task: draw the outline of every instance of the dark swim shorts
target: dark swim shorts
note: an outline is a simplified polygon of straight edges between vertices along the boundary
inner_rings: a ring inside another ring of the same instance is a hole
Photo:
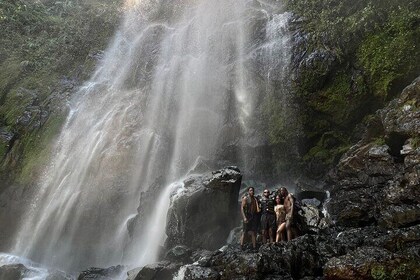
[[[263,213],[261,217],[261,230],[276,229],[276,217],[275,213],[265,212],[267,213]]]
[[[247,223],[243,222],[243,231],[245,232],[254,231],[252,232],[257,232],[259,223],[259,218],[258,220],[257,216],[250,216],[252,217],[248,217],[248,221]]]

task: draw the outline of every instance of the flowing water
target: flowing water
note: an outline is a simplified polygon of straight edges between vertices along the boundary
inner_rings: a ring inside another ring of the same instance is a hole
[[[280,1],[216,0],[139,0],[126,2],[127,14],[95,74],[79,91],[69,106],[70,112],[57,142],[53,159],[38,186],[38,190],[18,232],[12,253],[35,261],[47,267],[54,267],[73,273],[90,266],[104,267],[122,263],[137,266],[156,261],[160,241],[164,239],[164,226],[172,183],[180,179],[198,158],[205,158],[219,165],[229,163],[239,165],[245,172],[255,166],[251,154],[244,152],[247,147],[257,147],[267,140],[258,127],[261,108],[265,95],[278,94],[288,112],[287,73],[290,57],[287,21],[290,15],[282,12]],[[141,192],[158,182],[162,196],[148,215],[150,232],[143,236],[134,236],[140,245],[128,249],[127,221],[136,213]],[[277,93],[272,91],[274,81],[281,90]]]

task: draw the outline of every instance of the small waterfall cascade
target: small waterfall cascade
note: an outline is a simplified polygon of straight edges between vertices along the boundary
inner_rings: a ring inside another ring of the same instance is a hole
[[[267,91],[266,85],[285,80],[290,55],[287,22],[289,15],[281,12],[281,5],[272,1],[226,0],[173,0],[132,0],[126,2],[127,10],[125,18],[94,75],[79,91],[69,105],[70,111],[56,145],[53,159],[36,188],[37,192],[17,233],[11,253],[70,273],[75,273],[88,267],[106,267],[124,262],[134,267],[153,262],[157,257],[158,248],[164,238],[165,216],[169,206],[169,193],[180,185],[172,183],[183,177],[199,156],[217,163],[233,163],[246,170],[249,165],[242,146],[257,146],[263,139],[258,130],[260,104]],[[160,195],[148,217],[148,231],[142,236],[133,236],[139,241],[127,261],[124,250],[130,238],[127,232],[127,222],[136,212],[141,192],[158,182]]]

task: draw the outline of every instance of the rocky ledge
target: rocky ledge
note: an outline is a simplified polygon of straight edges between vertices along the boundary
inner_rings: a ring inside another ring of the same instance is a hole
[[[420,279],[420,205],[420,112],[418,103],[420,99],[420,78],[418,78],[385,108],[377,112],[368,123],[362,139],[343,156],[336,168],[329,173],[325,190],[330,191],[331,195],[329,199],[320,191],[309,191],[305,188],[296,195],[304,201],[316,200],[315,205],[303,205],[301,213],[307,226],[305,234],[289,242],[262,245],[257,252],[242,251],[237,244],[237,240],[215,251],[205,250],[204,245],[193,241],[196,237],[186,237],[185,232],[172,231],[171,228],[178,228],[173,223],[181,218],[171,218],[169,224],[170,248],[161,262],[130,272],[129,279],[171,279],[175,277],[188,280],[197,279]],[[184,230],[191,228],[201,234],[206,224],[205,214],[193,208],[188,211],[188,220],[191,224],[182,223]],[[204,181],[192,180],[191,190],[179,208],[186,207],[196,187]],[[326,203],[330,216],[325,218],[320,209]],[[209,198],[204,208],[210,207],[214,201]],[[172,210],[172,215],[180,211]]]
[[[406,227],[420,223],[420,111],[419,107],[420,93],[420,77],[403,91],[400,97],[394,100],[385,108],[377,112],[368,125],[361,141],[350,149],[341,159],[337,167],[330,173],[328,182],[331,193],[331,202],[329,206],[329,211],[338,226],[357,226],[376,225],[386,228],[395,228]]]
[[[229,167],[200,175],[192,175],[183,181],[183,187],[171,194],[171,203],[166,226],[167,240],[159,262],[129,271],[127,275],[128,280],[168,279],[267,279],[420,279],[420,199],[420,112],[418,103],[420,99],[420,78],[418,78],[385,108],[377,112],[370,120],[361,140],[344,155],[335,169],[330,172],[324,190],[302,185],[298,186],[296,195],[302,203],[299,213],[305,225],[305,232],[299,237],[289,242],[260,245],[257,251],[241,250],[238,244],[240,232],[238,216],[239,212],[238,196],[242,175],[236,167]],[[93,269],[83,272],[79,279],[108,279],[108,273],[121,273],[121,267],[102,269]],[[142,228],[140,219],[148,204],[141,201],[138,216],[132,221],[131,228]],[[153,190],[159,186],[158,182],[143,194],[143,200],[153,195]],[[3,272],[11,275],[17,271],[15,267],[3,268]],[[327,207],[329,215],[323,210]],[[325,194],[330,191],[330,198]]]

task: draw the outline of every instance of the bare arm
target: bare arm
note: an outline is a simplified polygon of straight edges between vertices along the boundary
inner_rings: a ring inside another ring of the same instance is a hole
[[[289,193],[288,197],[290,204],[290,211],[292,219],[293,219],[294,215],[294,199],[292,195],[290,194]]]
[[[246,204],[246,197],[244,197],[242,198],[241,207],[241,212],[244,222],[247,222],[247,220],[246,216],[244,212],[244,208]]]

